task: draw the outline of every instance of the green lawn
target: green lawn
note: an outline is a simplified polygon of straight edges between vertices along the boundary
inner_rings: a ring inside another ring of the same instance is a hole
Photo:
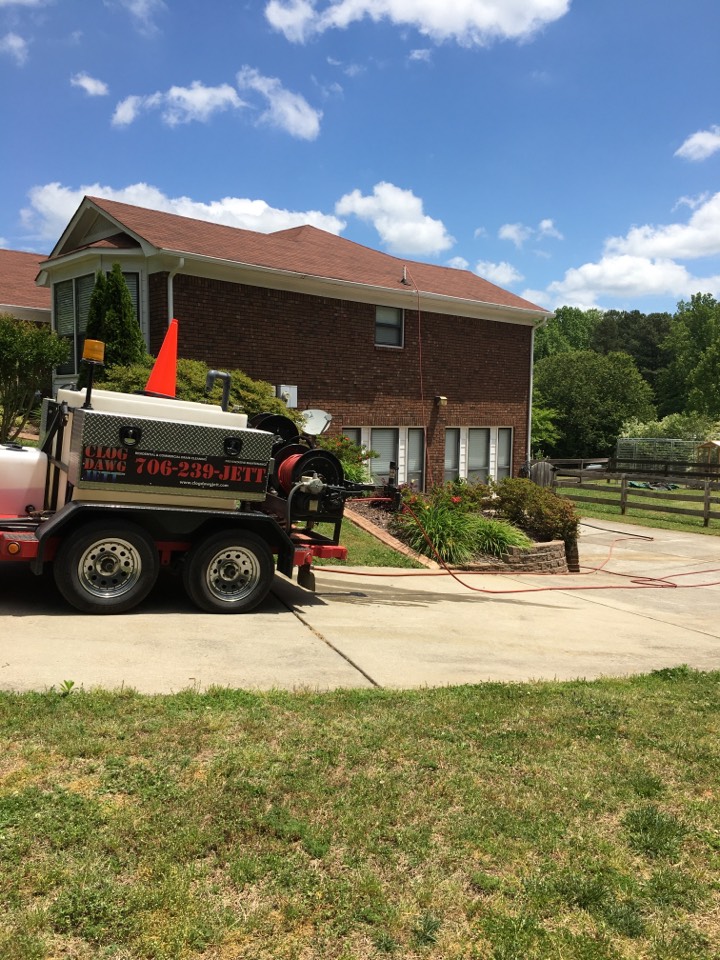
[[[582,516],[600,519],[613,518],[625,523],[685,532],[720,536],[720,520],[711,519],[708,527],[704,527],[702,517],[686,517],[673,514],[663,514],[643,509],[638,505],[641,501],[636,498],[632,499],[625,516],[621,514],[619,503],[619,484],[611,480],[606,486],[606,491],[602,489],[591,489],[582,486],[574,487],[561,487],[556,490],[561,495],[574,494],[591,496],[599,499],[606,495],[608,499],[608,504],[575,503],[576,511]],[[653,499],[652,503],[657,506],[666,505],[698,509],[702,505],[697,503],[684,503],[674,499]],[[716,504],[713,509],[719,511]]]
[[[348,519],[344,519],[341,531],[340,543],[348,548],[348,559],[344,561],[328,560],[314,560],[312,565],[353,566],[370,566],[404,568],[422,568],[421,564],[389,547]],[[318,529],[323,531],[323,524],[318,524]]]
[[[323,960],[382,957],[481,960],[707,960],[720,957],[720,673],[699,674],[682,667],[628,680],[566,683],[497,684],[414,691],[255,693],[225,690],[160,697],[60,689],[43,694],[0,695],[0,956],[3,960],[176,958],[184,960]]]

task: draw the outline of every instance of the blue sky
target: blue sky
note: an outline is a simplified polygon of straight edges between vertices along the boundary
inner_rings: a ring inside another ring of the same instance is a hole
[[[0,0],[0,115],[5,136],[0,194],[0,247],[48,253],[85,193],[265,232],[308,223],[401,257],[467,268],[541,305],[668,310],[697,291],[720,294],[720,2],[708,0],[207,0]]]

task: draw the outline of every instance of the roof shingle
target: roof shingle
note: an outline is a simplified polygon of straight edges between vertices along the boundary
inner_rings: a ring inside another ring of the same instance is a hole
[[[269,268],[312,277],[325,278],[395,290],[403,289],[402,279],[406,275],[410,286],[426,293],[546,314],[546,310],[468,271],[394,257],[308,225],[265,234],[98,198],[88,197],[90,202],[116,220],[119,224],[160,250]]]

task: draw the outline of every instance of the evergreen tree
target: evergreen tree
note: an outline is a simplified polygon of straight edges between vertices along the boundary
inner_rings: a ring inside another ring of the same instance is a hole
[[[142,362],[147,352],[130,293],[119,263],[115,263],[110,274],[106,276],[102,271],[98,271],[88,309],[86,337],[104,342],[105,346],[105,368],[118,365],[126,366]],[[84,369],[79,380],[81,384],[87,381]]]

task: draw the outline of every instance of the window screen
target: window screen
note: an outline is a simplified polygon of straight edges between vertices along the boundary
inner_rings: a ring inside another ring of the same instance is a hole
[[[425,446],[424,437],[424,430],[421,428],[408,428],[408,435],[407,460],[407,483],[411,485],[415,490],[422,491],[424,487]]]
[[[471,428],[468,432],[468,468],[467,477],[468,481],[486,483],[489,475],[490,451],[490,428]]]
[[[390,474],[390,463],[398,464],[398,436],[399,432],[397,428],[373,428],[371,432],[371,449],[377,453],[379,457],[370,459],[370,468],[374,479],[386,481]]]
[[[444,478],[445,482],[453,481],[459,479],[460,434],[460,428],[447,428],[445,432]]]
[[[497,464],[496,475],[498,480],[511,476],[512,454],[512,428],[498,428]]]

